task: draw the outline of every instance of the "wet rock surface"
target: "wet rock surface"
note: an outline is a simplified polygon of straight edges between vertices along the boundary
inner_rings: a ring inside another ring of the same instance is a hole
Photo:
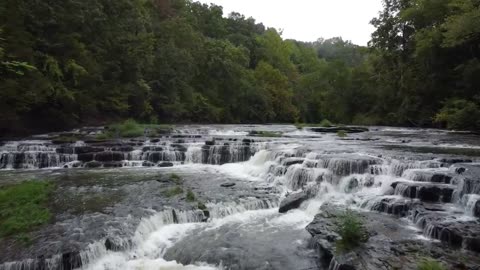
[[[293,209],[300,207],[300,205],[304,202],[309,199],[309,195],[305,190],[301,192],[287,195],[286,198],[283,199],[280,204],[279,211],[281,213],[285,213]]]
[[[327,133],[335,133],[339,132],[352,133],[360,133],[369,131],[369,129],[364,127],[342,126],[344,127],[313,127],[307,128],[314,132]]]
[[[354,130],[344,139],[329,131],[298,130],[292,126],[247,126],[187,126],[152,138],[144,137],[129,139],[118,138],[103,140],[95,139],[98,129],[88,129],[67,133],[41,136],[22,141],[6,141],[0,147],[0,170],[0,186],[13,184],[26,179],[49,179],[55,183],[55,194],[50,208],[54,217],[51,223],[34,229],[28,234],[33,243],[27,247],[12,237],[0,240],[0,269],[69,269],[81,266],[87,269],[157,269],[165,265],[164,260],[196,265],[185,267],[196,269],[199,263],[208,263],[214,268],[221,264],[230,269],[414,269],[422,257],[434,258],[452,269],[477,269],[479,249],[480,183],[480,139],[474,134],[454,134],[444,131],[373,127],[358,133]],[[361,249],[345,254],[336,253],[336,215],[347,207],[358,209],[371,238]],[[264,138],[248,136],[252,130],[270,132],[281,137]],[[290,194],[280,202],[282,194]]]
[[[393,219],[388,216],[371,212],[360,212],[356,213],[360,218],[369,236],[368,241],[357,248],[345,252],[336,250],[336,243],[340,238],[338,231],[339,216],[345,213],[345,209],[337,206],[329,205],[324,205],[320,212],[306,228],[313,238],[313,244],[321,259],[323,266],[332,269],[367,269],[371,270],[404,269],[416,269],[419,262],[424,258],[436,258],[449,269],[479,269],[480,261],[478,254],[445,249],[440,243],[422,240],[415,236],[407,223],[399,219]],[[458,255],[465,259],[462,263],[458,262]]]

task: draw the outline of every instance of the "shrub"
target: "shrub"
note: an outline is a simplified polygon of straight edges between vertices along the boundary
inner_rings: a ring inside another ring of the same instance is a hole
[[[351,250],[359,246],[364,242],[368,240],[368,236],[366,231],[363,226],[363,224],[359,216],[358,216],[348,209],[344,214],[338,217],[338,227],[337,232],[341,237],[341,239],[337,241],[337,250],[341,252],[346,252]]]
[[[432,260],[425,259],[419,263],[417,269],[420,270],[446,270],[446,268],[440,263],[436,261]]]
[[[144,135],[144,127],[136,122],[136,121],[132,119],[128,119],[122,123],[109,126],[108,136],[115,137],[119,136],[121,137],[128,138],[139,137]]]
[[[0,236],[7,236],[17,234],[22,239],[28,239],[23,233],[30,231],[33,228],[48,223],[52,216],[46,205],[53,190],[53,185],[47,182],[33,181],[30,181],[12,186],[5,187],[0,190]]]
[[[325,119],[321,121],[320,124],[321,127],[333,127],[333,124],[327,119]]]
[[[172,188],[166,191],[165,195],[168,197],[173,197],[183,193],[183,189],[181,187],[177,186],[177,187]]]
[[[337,136],[341,138],[347,137],[347,134],[345,130],[340,130],[337,132]]]
[[[476,104],[474,102],[461,99],[456,99],[447,101],[443,108],[435,115],[434,121],[443,125],[450,129],[478,130],[480,130],[480,107]]]
[[[186,200],[189,202],[194,202],[196,200],[195,195],[191,190],[189,190],[187,191]]]

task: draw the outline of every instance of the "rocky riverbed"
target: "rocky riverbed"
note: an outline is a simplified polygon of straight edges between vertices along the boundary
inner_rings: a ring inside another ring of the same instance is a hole
[[[53,182],[55,188],[49,208],[53,216],[52,221],[27,233],[32,242],[26,245],[15,237],[3,237],[0,243],[0,269],[265,269],[416,269],[419,262],[426,258],[438,261],[447,269],[480,269],[480,135],[439,130],[405,129],[380,127],[352,128],[346,137],[340,137],[331,130],[305,127],[301,129],[285,125],[178,126],[164,134],[147,135],[136,138],[102,138],[103,128],[87,128],[61,133],[40,135],[19,140],[9,140],[0,142],[0,186],[8,186],[27,180]],[[358,213],[370,237],[368,241],[352,252],[338,252],[335,247],[338,240],[338,217],[346,208]]]

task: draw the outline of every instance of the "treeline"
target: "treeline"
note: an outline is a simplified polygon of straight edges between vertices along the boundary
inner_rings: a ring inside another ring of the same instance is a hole
[[[221,7],[183,0],[3,0],[0,4],[0,134],[65,129],[80,125],[99,124],[130,118],[147,123],[224,123],[319,122],[325,119],[340,123],[428,126],[436,125],[462,129],[480,129],[480,61],[480,7],[476,0],[384,0],[385,10],[371,22],[376,26],[369,48],[361,47],[337,38],[309,43],[281,39],[281,34],[237,13],[225,17]]]

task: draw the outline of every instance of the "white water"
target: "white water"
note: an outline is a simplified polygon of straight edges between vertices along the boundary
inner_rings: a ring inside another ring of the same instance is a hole
[[[85,256],[90,262],[82,268],[90,270],[127,269],[220,269],[221,265],[210,266],[199,262],[195,265],[182,265],[174,261],[166,261],[162,258],[166,250],[191,232],[199,229],[204,231],[213,230],[229,224],[243,224],[243,225],[263,223],[280,228],[287,226],[292,226],[299,230],[303,229],[312,219],[324,202],[357,207],[354,201],[367,201],[384,194],[388,192],[390,184],[394,181],[395,177],[391,175],[385,175],[355,174],[339,178],[335,181],[322,181],[322,176],[331,174],[331,170],[343,171],[347,168],[353,171],[357,170],[353,160],[348,160],[343,163],[337,159],[323,166],[328,168],[308,168],[301,164],[295,164],[288,167],[284,174],[278,175],[272,175],[272,168],[283,162],[285,156],[295,155],[296,146],[287,147],[283,146],[273,150],[261,150],[248,161],[243,163],[227,164],[221,166],[196,164],[180,166],[179,169],[197,169],[210,170],[235,177],[257,181],[263,181],[272,186],[283,187],[286,193],[308,186],[315,190],[315,198],[303,204],[301,208],[290,212],[284,215],[278,215],[277,203],[261,201],[251,198],[240,204],[231,202],[213,204],[209,203],[206,207],[210,210],[211,218],[209,223],[200,223],[202,217],[193,213],[177,213],[179,224],[173,224],[172,211],[165,211],[142,220],[135,234],[132,247],[126,251],[121,252],[105,251],[95,256]],[[356,183],[352,189],[352,180]]]
[[[176,169],[192,171],[199,170],[225,175],[243,181],[254,181],[280,190],[282,195],[303,189],[311,190],[314,195],[312,199],[304,203],[300,208],[283,215],[278,214],[278,202],[264,201],[253,198],[246,198],[241,203],[237,202],[207,203],[211,217],[208,223],[200,223],[204,218],[202,211],[175,212],[175,218],[172,210],[166,210],[143,219],[131,239],[114,239],[116,243],[124,247],[124,251],[107,251],[103,241],[93,244],[82,253],[83,269],[94,270],[133,269],[222,269],[221,261],[216,265],[210,265],[200,262],[190,265],[183,265],[174,261],[167,261],[162,258],[166,251],[184,238],[198,230],[214,230],[230,224],[238,224],[257,230],[259,234],[266,226],[278,228],[293,227],[302,231],[318,212],[322,204],[326,202],[356,208],[370,209],[381,198],[402,198],[406,188],[399,184],[395,192],[391,187],[392,182],[413,180],[418,181],[412,173],[415,169],[427,170],[441,167],[440,162],[433,160],[424,161],[391,159],[361,154],[325,154],[321,152],[306,152],[299,144],[277,144],[273,145],[261,144],[255,149],[256,154],[247,161],[222,165],[202,165],[202,143],[191,143],[185,154],[185,165],[177,166]],[[461,206],[470,219],[478,196],[463,196]],[[144,152],[137,150],[130,153],[132,160],[149,160]],[[212,131],[211,135],[239,136],[245,134],[235,131]],[[168,160],[177,160],[177,152],[173,149],[168,149],[166,155]],[[214,164],[220,163],[215,154],[216,148],[212,148],[209,163]],[[303,157],[303,162],[285,167],[286,161]],[[295,136],[310,136],[309,134],[293,131],[288,135]],[[424,228],[425,235],[431,235],[433,228]],[[50,151],[47,147],[33,150]],[[234,149],[235,143],[228,147]]]
[[[249,133],[244,131],[226,130],[210,130],[209,133],[209,135],[214,136],[247,136],[248,134]]]

